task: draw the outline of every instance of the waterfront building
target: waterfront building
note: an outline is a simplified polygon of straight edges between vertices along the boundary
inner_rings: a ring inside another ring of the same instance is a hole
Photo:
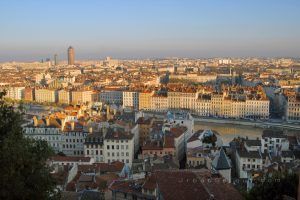
[[[54,103],[58,101],[58,94],[57,90],[53,89],[47,89],[39,88],[35,90],[35,100],[38,102],[47,102]]]
[[[66,104],[70,104],[71,102],[71,92],[68,90],[61,89],[63,90],[59,90],[58,93],[58,102],[61,103]]]

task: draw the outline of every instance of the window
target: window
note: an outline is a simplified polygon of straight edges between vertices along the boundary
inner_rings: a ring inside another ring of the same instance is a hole
[[[114,145],[112,145],[112,149],[114,149]]]
[[[87,155],[89,155],[89,150],[87,150]]]
[[[126,145],[126,149],[129,149],[129,147],[130,146]]]
[[[96,155],[98,155],[98,150],[95,151]]]
[[[107,145],[107,149],[110,149],[110,147],[111,146]]]

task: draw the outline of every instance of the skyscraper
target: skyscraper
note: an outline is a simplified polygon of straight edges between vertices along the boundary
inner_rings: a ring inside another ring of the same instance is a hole
[[[58,64],[57,55],[56,53],[54,56],[54,66],[56,66]]]
[[[75,61],[74,63],[75,60],[74,49],[71,45],[68,49],[68,65],[74,65]]]

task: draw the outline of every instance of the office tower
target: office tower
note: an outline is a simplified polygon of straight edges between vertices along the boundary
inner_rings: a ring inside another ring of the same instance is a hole
[[[74,49],[71,45],[68,49],[68,65],[74,65],[75,61],[74,63],[75,60]]]
[[[54,56],[54,66],[56,66],[58,64],[57,55],[56,53]]]

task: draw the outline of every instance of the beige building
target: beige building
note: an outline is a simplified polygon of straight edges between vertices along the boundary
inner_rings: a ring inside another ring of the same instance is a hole
[[[54,103],[58,101],[58,94],[57,90],[51,89],[36,89],[35,92],[35,98],[37,102],[47,102]]]
[[[145,110],[164,111],[170,109],[174,110],[179,109],[177,110],[185,109],[200,116],[215,116],[229,118],[265,119],[269,119],[269,106],[270,102],[261,88],[257,88],[257,90],[251,90],[242,88],[233,88],[232,91],[226,91],[218,93],[204,90],[200,91],[193,91],[193,89],[188,89],[180,91],[170,91],[164,95],[157,93],[151,95],[148,93],[141,93],[139,97],[141,104],[139,108]]]
[[[286,116],[286,120],[289,121],[300,121],[300,95],[299,93],[297,94],[287,96],[287,102],[285,114]]]
[[[91,90],[80,90],[78,91],[72,91],[71,95],[72,99],[72,103],[74,104],[78,104],[83,103],[93,102],[97,101],[98,97],[97,99],[98,94],[95,92]]]
[[[59,90],[58,93],[58,101],[59,103],[70,104],[71,102],[71,92],[68,90]]]
[[[167,95],[155,94],[153,94],[150,99],[151,105],[151,110],[160,111],[164,111],[168,110],[168,99]]]
[[[139,110],[149,110],[151,106],[151,101],[150,103],[151,96],[152,96],[154,92],[144,91],[146,92],[140,92],[139,95]]]

